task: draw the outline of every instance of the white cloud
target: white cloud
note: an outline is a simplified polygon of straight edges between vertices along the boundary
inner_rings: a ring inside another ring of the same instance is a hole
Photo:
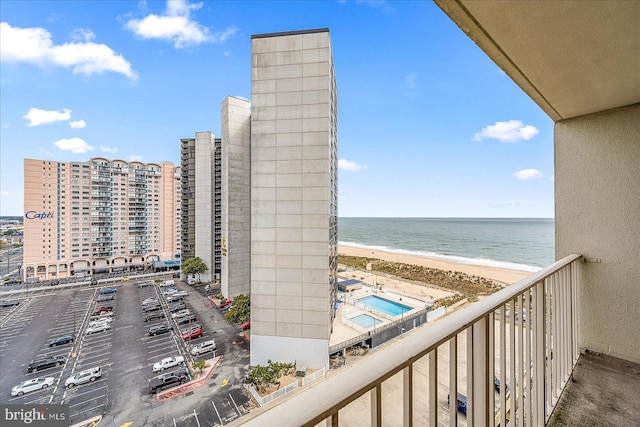
[[[46,124],[51,124],[60,121],[66,121],[70,119],[71,115],[71,110],[64,108],[62,112],[58,111],[53,111],[43,110],[35,108],[31,108],[22,118],[28,120],[27,126],[32,127],[41,125]]]
[[[54,142],[54,146],[58,147],[61,150],[65,151],[69,151],[75,154],[81,154],[86,153],[94,149],[94,147],[90,145],[82,139],[77,137],[67,139],[61,139]]]
[[[407,88],[410,89],[415,89],[417,85],[417,83],[418,73],[414,72],[405,76],[405,80]]]
[[[535,169],[524,169],[514,173],[513,176],[521,180],[528,180],[544,178],[542,177],[544,176],[539,170]]]
[[[472,139],[474,141],[482,141],[483,138],[492,138],[500,140],[502,142],[515,142],[522,139],[529,140],[539,133],[539,130],[533,126],[529,125],[524,125],[521,121],[515,120],[510,120],[505,122],[497,122],[493,125],[485,127],[478,133],[476,133]]]
[[[83,120],[77,120],[79,121],[75,121],[69,122],[70,127],[75,129],[79,129],[87,127],[86,126],[86,122]]]
[[[232,26],[222,32],[210,33],[208,28],[191,19],[190,15],[192,10],[197,10],[202,7],[202,3],[190,4],[184,0],[168,0],[165,14],[161,15],[151,14],[141,19],[131,19],[125,24],[125,28],[145,39],[157,39],[173,41],[174,48],[178,49],[200,44],[205,43],[223,42],[237,32],[237,28]]]
[[[72,69],[74,74],[80,74],[91,75],[95,73],[99,74],[108,71],[120,73],[131,79],[136,79],[136,75],[131,69],[131,64],[106,45],[89,42],[94,36],[90,30],[80,29],[71,35],[75,38],[82,37],[86,40],[82,42],[76,41],[59,45],[54,45],[50,33],[43,28],[22,28],[14,27],[3,21],[0,25],[0,55],[3,62],[24,62],[41,67],[58,66]]]
[[[72,31],[70,35],[73,41],[90,42],[95,39],[95,34],[89,29],[80,29],[80,28]]]
[[[510,200],[512,201],[507,201],[499,202],[491,206],[491,208],[499,208],[512,207],[516,207],[521,205],[521,203],[517,201],[514,201]]]
[[[109,147],[101,145],[99,147],[101,151],[106,152],[116,152],[119,150],[115,147]]]
[[[357,171],[362,169],[366,169],[366,165],[359,165],[356,163],[352,161],[345,159],[339,159],[338,162],[338,168],[347,171]]]
[[[136,155],[128,155],[129,161],[136,161],[141,162],[142,160],[142,156]]]

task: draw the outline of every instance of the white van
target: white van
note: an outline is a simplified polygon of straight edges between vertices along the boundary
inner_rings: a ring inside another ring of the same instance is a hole
[[[167,286],[171,286],[175,285],[175,281],[173,280],[168,280],[164,282],[161,286],[165,287]]]

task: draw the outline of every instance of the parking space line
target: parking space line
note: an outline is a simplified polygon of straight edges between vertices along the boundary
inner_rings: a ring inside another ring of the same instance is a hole
[[[106,406],[106,403],[104,403],[87,409],[82,411],[77,412],[69,415],[72,419],[75,416],[88,412],[92,410]]]

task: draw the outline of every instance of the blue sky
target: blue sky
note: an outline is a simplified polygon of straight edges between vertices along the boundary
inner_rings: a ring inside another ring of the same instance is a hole
[[[326,27],[330,29],[339,97],[339,216],[393,217],[553,217],[553,122],[431,2],[405,1],[270,1],[5,1],[0,1],[0,131],[1,150],[0,215],[23,215],[23,158],[83,162],[93,157],[179,164],[179,140],[207,130],[220,134],[220,104],[227,95],[250,98],[250,36],[255,34]]]

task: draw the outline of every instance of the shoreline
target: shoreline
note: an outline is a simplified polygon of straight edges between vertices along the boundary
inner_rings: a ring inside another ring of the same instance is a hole
[[[447,271],[457,271],[468,274],[498,281],[510,284],[514,283],[532,274],[530,271],[517,270],[477,264],[471,264],[440,259],[417,255],[413,255],[383,250],[369,247],[353,246],[342,243],[338,244],[338,254],[352,256],[374,258],[390,262],[395,262],[407,264],[412,264]]]

